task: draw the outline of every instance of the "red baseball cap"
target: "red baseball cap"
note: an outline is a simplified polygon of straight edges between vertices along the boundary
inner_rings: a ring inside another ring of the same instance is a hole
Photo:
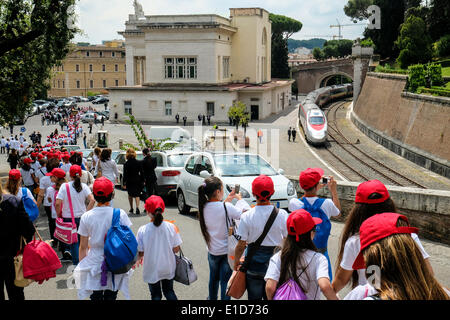
[[[269,177],[265,175],[261,175],[259,176],[253,180],[252,185],[252,192],[254,195],[266,200],[271,197],[274,193],[274,191],[275,193],[273,180]],[[261,196],[263,192],[268,192],[269,194],[265,196]]]
[[[145,203],[145,207],[146,211],[151,213],[153,214],[159,207],[164,213],[165,208],[165,204],[162,198],[158,196],[152,195],[147,199]]]
[[[114,190],[114,184],[109,180],[105,177],[100,177],[95,180],[93,186],[93,191],[94,195],[99,196],[109,196]],[[71,168],[75,166],[79,167],[81,169],[79,166],[75,165],[71,167]]]
[[[44,155],[42,154],[38,154],[37,158],[38,160],[42,160],[44,157]]]
[[[32,152],[31,155],[32,158],[36,158],[38,154],[37,152]]]
[[[9,179],[14,180],[19,180],[21,177],[21,173],[20,171],[16,169],[13,169],[9,171]]]
[[[372,204],[381,203],[387,200],[390,196],[388,191],[386,187],[383,183],[378,180],[371,180],[362,183],[357,187],[355,199],[355,203],[363,203]],[[375,193],[381,195],[376,197],[376,199],[370,199],[370,196]]]
[[[34,162],[33,161],[31,158],[24,158],[23,162],[26,164],[30,164]]]
[[[322,223],[322,219],[318,218],[312,217],[310,213],[303,209],[300,209],[293,212],[288,216],[287,223],[287,229],[289,235],[295,235],[298,242],[299,236],[303,234],[308,232],[313,229],[315,225]]]
[[[308,168],[300,173],[299,180],[300,185],[302,189],[307,190],[312,188],[319,183],[320,180],[324,174],[324,170],[320,168]]]
[[[46,176],[54,176],[60,179],[64,178],[66,176],[66,172],[63,170],[59,168],[54,168],[51,172],[46,174]]]
[[[365,220],[361,225],[359,234],[361,247],[358,255],[352,266],[353,270],[366,269],[363,253],[364,248],[365,249],[375,242],[394,234],[405,234],[418,233],[418,229],[413,227],[409,227],[409,222],[407,227],[397,227],[398,220],[401,219],[408,222],[407,216],[395,213],[380,213],[382,214],[377,214]]]
[[[80,178],[82,174],[82,170],[80,166],[76,165],[72,165],[70,168],[69,172],[71,177],[75,177],[77,174]]]

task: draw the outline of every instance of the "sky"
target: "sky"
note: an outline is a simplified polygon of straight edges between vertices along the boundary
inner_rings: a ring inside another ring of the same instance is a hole
[[[142,5],[145,15],[217,14],[229,18],[229,8],[260,7],[272,13],[284,15],[300,21],[303,25],[302,30],[291,37],[293,39],[308,39],[316,37],[331,39],[323,36],[332,36],[338,34],[338,28],[329,28],[333,24],[352,24],[350,20],[344,13],[343,9],[348,0],[229,0],[138,0]],[[83,35],[76,35],[74,42],[88,42],[92,44],[101,44],[102,40],[123,39],[117,32],[125,30],[125,21],[128,20],[128,15],[134,13],[133,0],[78,0],[76,9],[77,19],[76,25],[83,31]],[[352,40],[362,36],[365,25],[356,25],[342,28],[342,34],[344,38]],[[360,23],[368,23],[364,21]]]

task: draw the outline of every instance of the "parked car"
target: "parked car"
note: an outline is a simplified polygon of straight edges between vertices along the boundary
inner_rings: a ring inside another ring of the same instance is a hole
[[[68,152],[75,151],[81,151],[81,147],[77,145],[65,145],[62,147],[66,148]]]
[[[222,181],[224,185],[224,200],[232,190],[235,184],[240,184],[240,190],[242,197],[250,205],[256,205],[256,200],[251,192],[251,186],[254,179],[261,174],[264,174],[271,177],[274,183],[275,188],[275,192],[271,198],[271,202],[281,208],[287,208],[289,201],[297,196],[295,188],[292,182],[283,175],[284,171],[280,168],[277,172],[270,164],[257,154],[240,153],[232,154],[219,153],[215,154],[207,152],[199,152],[191,155],[186,162],[184,167],[181,171],[177,191],[177,204],[179,212],[183,214],[189,213],[191,207],[197,208],[198,204],[198,196],[197,191],[199,186],[203,183],[204,179],[212,175],[219,177]]]
[[[94,104],[102,104],[110,102],[108,101],[110,100],[104,97],[99,97],[101,98],[98,98],[91,102]]]
[[[87,123],[91,121],[95,121],[95,123],[100,123],[102,121],[102,117],[104,117],[104,116],[97,114],[96,121],[95,120],[94,112],[90,112],[85,114],[81,117],[81,121],[84,123]],[[106,118],[105,119],[106,121]]]

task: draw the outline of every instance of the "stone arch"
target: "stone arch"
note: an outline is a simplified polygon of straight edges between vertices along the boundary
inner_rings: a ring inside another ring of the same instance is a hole
[[[319,77],[317,79],[315,85],[315,89],[319,89],[322,82],[324,80],[327,78],[337,75],[342,75],[347,77],[353,80],[354,77],[346,72],[337,70],[332,70],[334,71],[330,71],[323,74]]]
[[[264,27],[262,33],[262,38],[261,43],[263,46],[267,45],[267,34],[266,27]]]

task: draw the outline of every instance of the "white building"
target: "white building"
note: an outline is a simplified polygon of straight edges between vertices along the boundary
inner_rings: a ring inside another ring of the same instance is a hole
[[[258,8],[230,9],[230,19],[215,15],[185,15],[145,16],[139,10],[127,20],[125,31],[119,33],[125,38],[126,54],[127,86],[109,88],[112,118],[123,121],[128,118],[125,113],[132,113],[139,121],[173,121],[176,114],[180,114],[180,120],[186,115],[190,122],[196,120],[199,114],[211,115],[213,121],[228,122],[227,110],[236,101],[241,101],[246,104],[252,119],[262,119],[272,114],[279,112],[290,104],[292,80],[281,80],[271,79],[271,24],[268,11]]]

